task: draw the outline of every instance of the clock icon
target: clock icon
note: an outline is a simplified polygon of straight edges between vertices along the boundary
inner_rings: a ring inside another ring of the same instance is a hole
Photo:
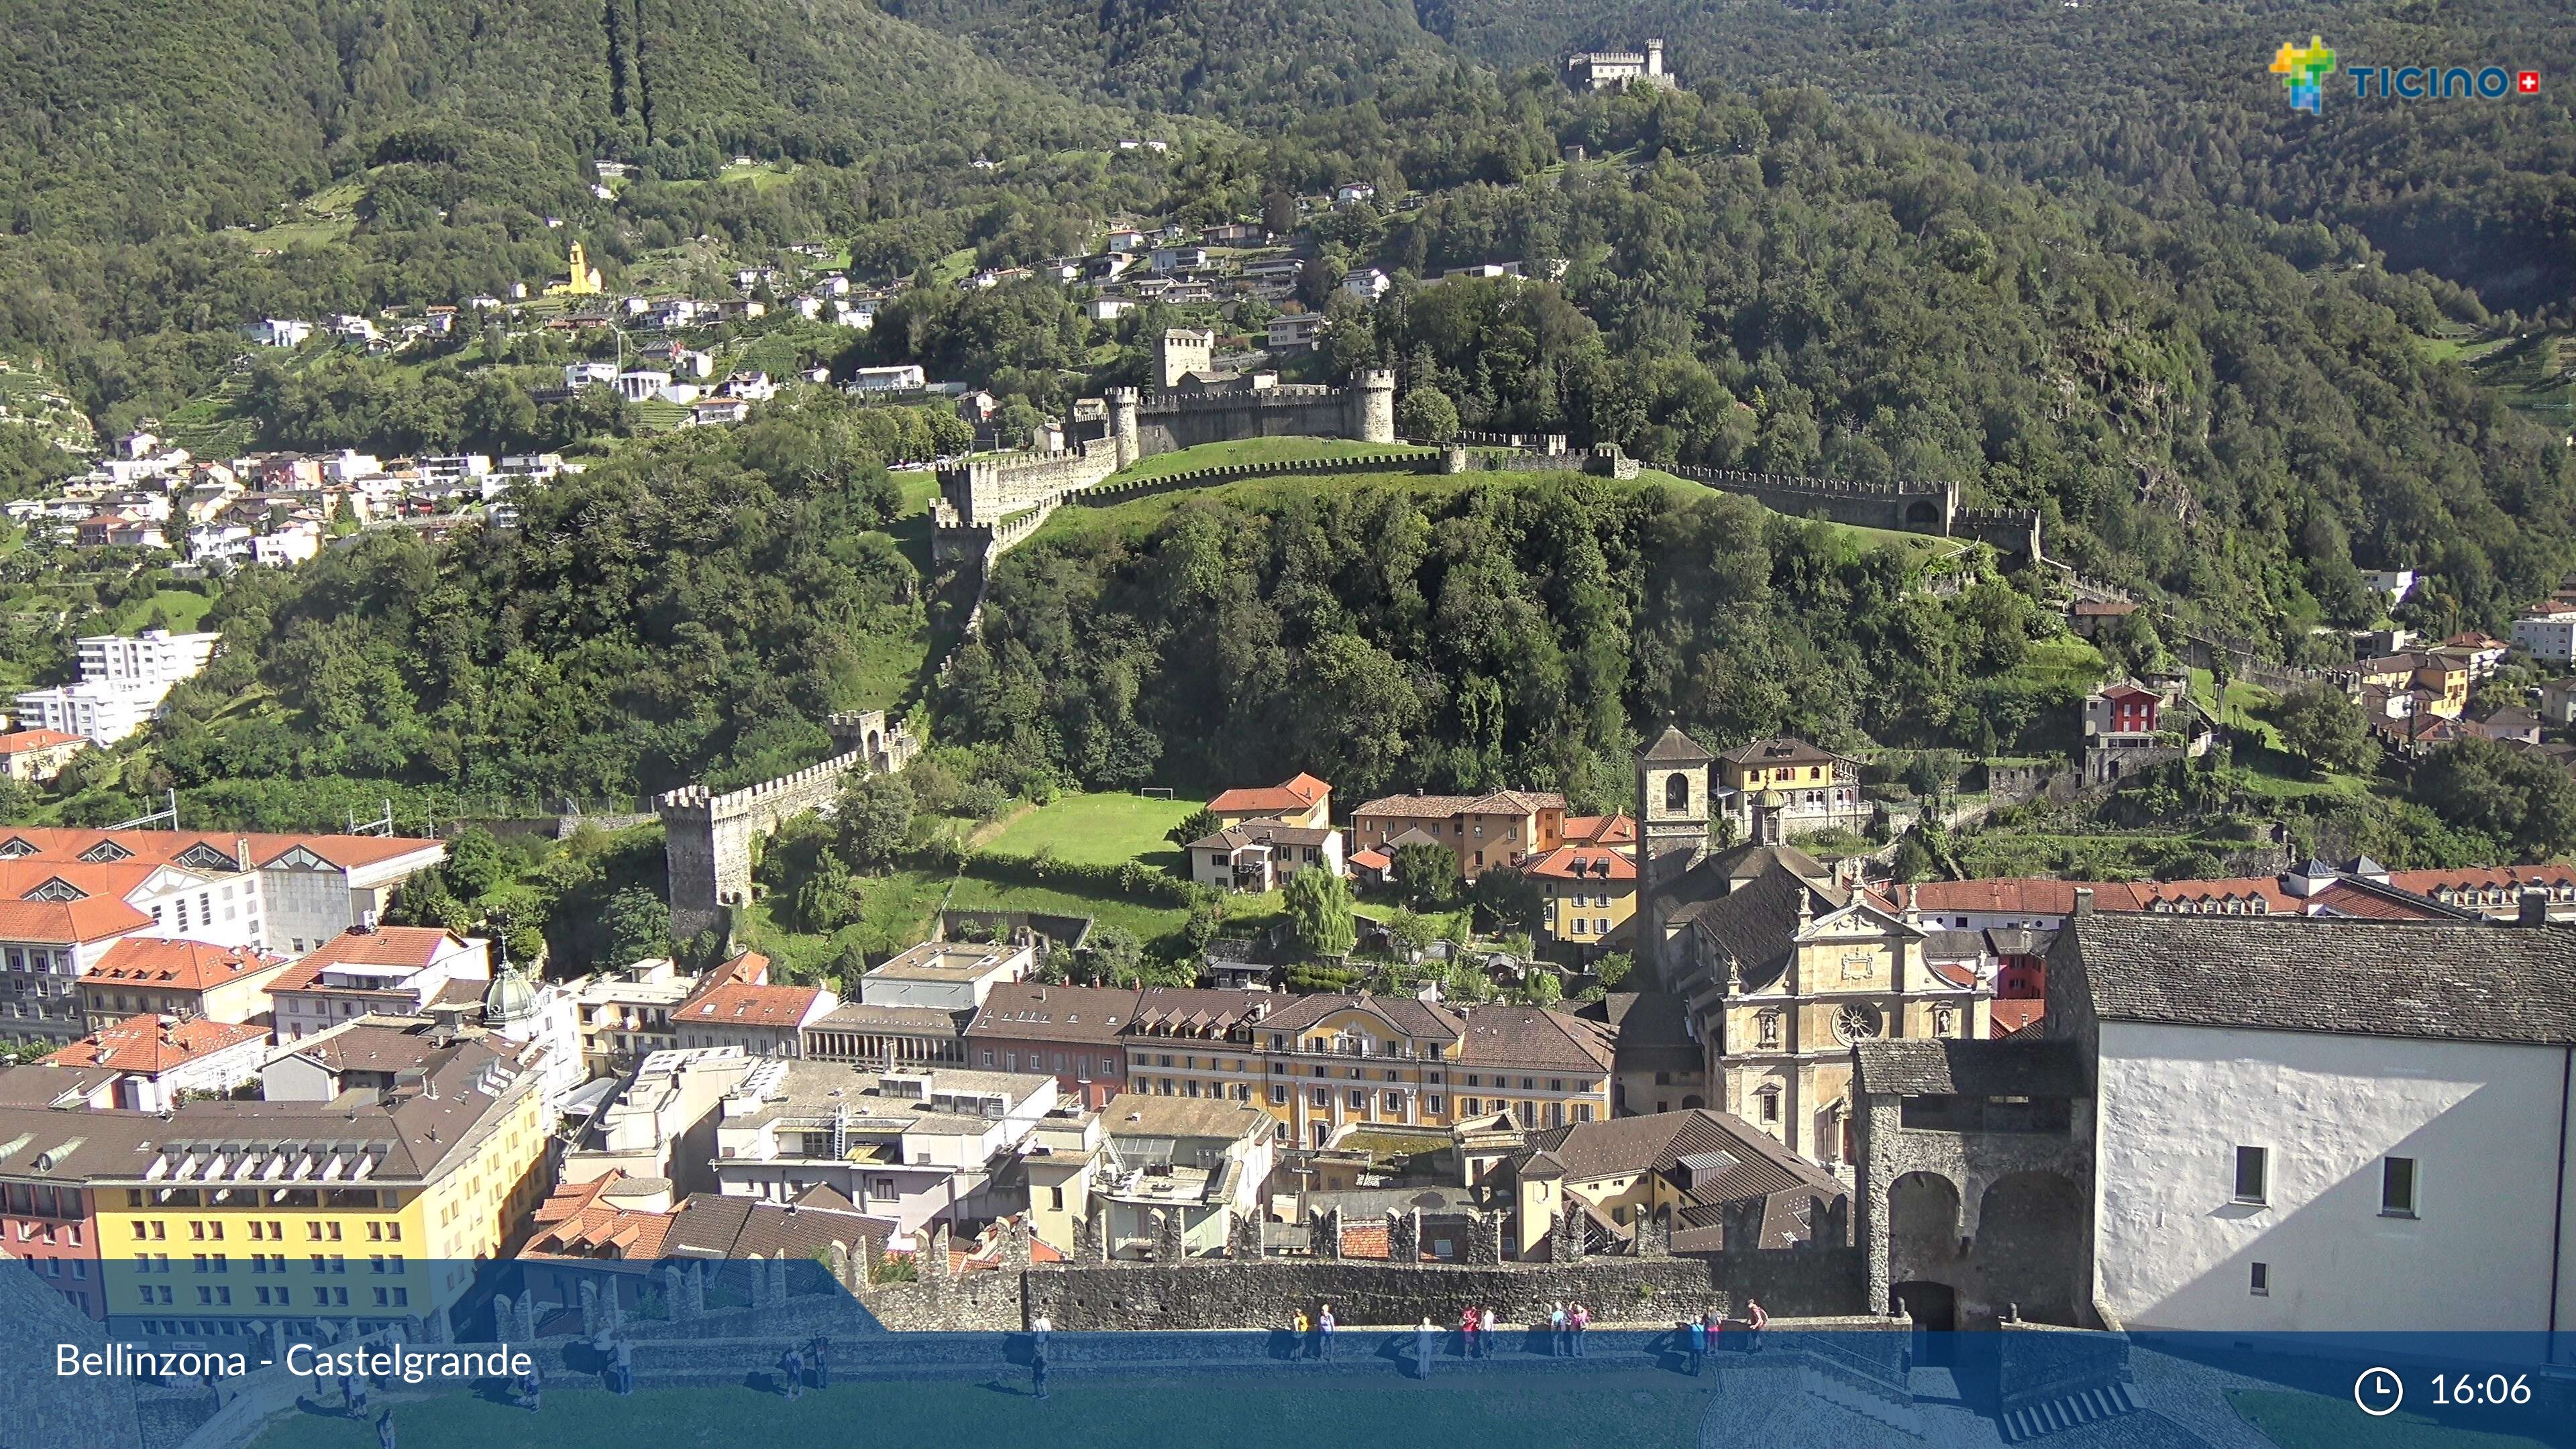
[[[2397,1411],[2403,1400],[2403,1385],[2398,1375],[2386,1367],[2372,1367],[2362,1372],[2356,1380],[2353,1391],[2354,1401],[2364,1413],[2373,1417],[2384,1417]]]

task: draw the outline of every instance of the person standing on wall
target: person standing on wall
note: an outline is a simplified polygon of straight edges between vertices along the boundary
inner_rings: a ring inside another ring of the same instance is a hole
[[[1490,1304],[1482,1308],[1480,1314],[1480,1325],[1482,1340],[1481,1346],[1484,1355],[1490,1357],[1495,1351],[1498,1318],[1495,1310]]]
[[[1760,1352],[1763,1332],[1769,1322],[1769,1315],[1758,1300],[1748,1297],[1746,1305],[1747,1311],[1747,1353]]]
[[[1337,1326],[1337,1322],[1332,1303],[1326,1300],[1321,1304],[1317,1317],[1317,1358],[1328,1361],[1333,1358],[1334,1349],[1333,1338]]]
[[[1439,1330],[1427,1313],[1422,1319],[1416,1331],[1417,1376],[1426,1383],[1430,1377],[1439,1339]]]

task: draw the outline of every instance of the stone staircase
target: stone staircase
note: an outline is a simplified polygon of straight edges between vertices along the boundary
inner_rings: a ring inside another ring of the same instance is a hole
[[[1999,1421],[2005,1441],[2015,1443],[2133,1412],[2141,1408],[2126,1383],[2114,1382],[2097,1387],[2081,1390],[2065,1396],[2008,1410]]]

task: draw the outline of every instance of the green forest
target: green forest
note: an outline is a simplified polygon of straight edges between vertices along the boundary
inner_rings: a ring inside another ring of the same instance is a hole
[[[0,355],[40,363],[107,435],[221,403],[245,446],[378,451],[565,449],[593,462],[444,544],[370,534],[302,569],[207,585],[228,652],[145,739],[75,771],[54,804],[79,819],[117,819],[171,787],[228,823],[329,824],[390,795],[408,812],[507,810],[757,779],[820,757],[830,710],[920,704],[960,790],[1239,783],[1294,757],[1349,791],[1524,784],[1602,806],[1623,798],[1631,743],[1666,717],[1725,742],[1790,730],[1842,747],[2034,752],[2063,748],[2070,679],[2045,666],[2044,580],[1976,565],[1959,591],[1932,594],[1907,555],[1690,487],[1570,479],[1430,488],[1401,479],[1190,501],[1130,525],[1049,528],[993,579],[982,637],[934,684],[955,621],[928,563],[925,480],[887,470],[969,446],[957,415],[790,392],[743,427],[658,436],[618,403],[534,399],[566,361],[627,356],[619,339],[474,328],[402,357],[244,357],[243,322],[435,304],[544,284],[580,240],[612,290],[733,296],[732,267],[812,255],[894,295],[866,333],[770,314],[692,338],[775,374],[908,362],[994,393],[1014,429],[1146,373],[1153,336],[1181,321],[1257,337],[1267,303],[1143,307],[1110,322],[1047,277],[961,292],[961,274],[1090,252],[1109,223],[1266,221],[1306,260],[1299,298],[1333,323],[1300,381],[1394,367],[1411,418],[1615,445],[1650,464],[1959,483],[1970,504],[2038,509],[2053,556],[2300,661],[2331,664],[2388,611],[2364,570],[2424,571],[2394,623],[2496,630],[2576,563],[2576,496],[2563,421],[2482,384],[2465,348],[2537,349],[2576,325],[2576,132],[2565,95],[2406,109],[2331,95],[2323,117],[2293,116],[2262,63],[2298,15],[2276,7],[1864,1],[1829,8],[1289,0],[1067,6],[1048,0],[671,0],[667,4],[38,1],[8,29],[0,145]],[[2513,59],[2563,75],[2569,32],[2539,0],[2368,0],[2339,14],[2348,58]],[[2555,849],[2561,802],[2493,761],[2461,760],[2462,806],[2423,859]],[[1662,35],[1685,90],[1587,96],[1564,84],[1562,52]],[[0,447],[0,497],[24,497],[66,470],[50,449]],[[1377,266],[1395,286],[1368,309],[1336,291],[1344,270]],[[1428,281],[1451,267],[1507,261],[1547,281]],[[1375,204],[1331,206],[1348,181],[1377,187]]]

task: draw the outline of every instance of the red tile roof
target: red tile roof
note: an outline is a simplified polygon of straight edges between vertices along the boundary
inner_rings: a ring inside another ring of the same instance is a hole
[[[321,972],[342,965],[408,966],[425,969],[442,955],[442,944],[450,941],[463,948],[465,939],[435,927],[383,926],[370,929],[352,928],[301,958],[267,987],[272,994],[311,988]]]
[[[2004,1037],[2023,1030],[2044,1019],[2046,1001],[2041,999],[1998,998],[1991,1003],[1990,1032],[1991,1037]]]
[[[819,988],[736,984],[723,985],[693,997],[673,1012],[673,1022],[694,1025],[719,1024],[780,1027],[801,1025],[822,993]]]
[[[0,734],[0,756],[7,756],[71,744],[86,744],[85,737],[48,729],[36,728]]]
[[[1567,816],[1562,825],[1562,837],[1568,844],[1632,844],[1637,840],[1636,824],[1633,818],[1622,812],[1604,816]]]
[[[579,1257],[635,1260],[660,1258],[674,1220],[672,1214],[624,1209],[607,1200],[611,1189],[628,1179],[623,1170],[612,1170],[600,1178],[582,1184],[558,1185],[533,1214],[537,1229],[519,1253],[524,1257]]]
[[[1522,867],[1524,874],[1555,879],[1633,882],[1637,877],[1635,863],[1624,853],[1607,847],[1567,845],[1525,862]]]
[[[109,940],[151,925],[152,917],[121,899],[105,896],[94,896],[77,901],[51,902],[0,900],[0,941],[56,945],[74,945]]]
[[[248,1041],[264,1041],[269,1033],[260,1026],[217,1022],[204,1017],[181,1020],[144,1013],[107,1025],[88,1037],[61,1048],[43,1059],[48,1066],[79,1068],[99,1067],[155,1075]]]
[[[195,941],[132,936],[116,941],[81,979],[152,985],[199,992],[286,964],[286,957],[262,954],[247,947],[223,947]]]
[[[1228,789],[1210,802],[1209,809],[1218,815],[1301,813],[1329,795],[1330,785],[1308,774],[1301,773],[1276,787]]]

